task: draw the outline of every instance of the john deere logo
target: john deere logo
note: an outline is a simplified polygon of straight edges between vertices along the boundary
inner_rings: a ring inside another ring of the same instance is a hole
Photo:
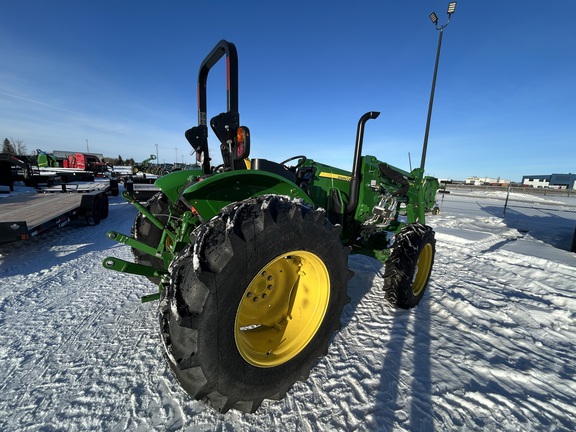
[[[321,172],[319,175],[319,177],[329,178],[337,180],[346,181],[351,181],[351,177],[349,176],[338,174],[326,172]]]

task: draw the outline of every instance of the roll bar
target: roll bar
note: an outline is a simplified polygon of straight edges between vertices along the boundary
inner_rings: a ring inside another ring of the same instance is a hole
[[[198,125],[207,125],[207,120],[206,116],[207,110],[207,102],[206,93],[208,73],[213,66],[226,54],[226,74],[227,96],[227,112],[238,113],[238,57],[236,48],[234,44],[223,39],[218,43],[206,57],[202,63],[199,70],[197,87],[198,99]]]
[[[201,162],[204,175],[211,173],[208,143],[207,112],[207,80],[210,69],[224,56],[226,57],[226,73],[227,111],[212,119],[211,126],[221,143],[222,154],[225,168],[234,169],[239,166],[238,160],[248,156],[249,152],[249,130],[245,127],[240,127],[239,123],[238,102],[238,57],[236,48],[234,44],[223,39],[217,43],[203,61],[199,69],[197,87],[198,117],[198,125],[186,131],[185,136],[197,154],[197,161]]]

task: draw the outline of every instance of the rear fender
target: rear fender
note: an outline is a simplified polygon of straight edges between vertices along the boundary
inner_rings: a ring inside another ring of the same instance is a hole
[[[215,216],[223,207],[231,203],[241,201],[251,197],[273,194],[299,198],[308,203],[314,205],[310,197],[297,185],[281,176],[270,172],[257,170],[240,170],[221,173],[201,180],[188,186],[183,192],[183,196],[203,220],[208,220]]]
[[[159,178],[155,181],[154,185],[160,189],[168,198],[173,204],[177,202],[179,197],[183,190],[191,184],[195,183],[202,174],[202,168],[194,169],[175,171]]]

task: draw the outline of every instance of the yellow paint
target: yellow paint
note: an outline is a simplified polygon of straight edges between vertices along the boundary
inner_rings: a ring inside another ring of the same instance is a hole
[[[319,175],[319,177],[335,179],[336,180],[347,181],[351,181],[351,176],[349,176],[338,174],[326,172],[321,172]]]
[[[243,294],[236,313],[234,332],[236,346],[240,354],[247,362],[256,367],[267,368],[278,366],[296,357],[313,339],[324,320],[330,299],[330,280],[327,269],[321,258],[311,252],[299,250],[280,255],[263,267],[254,277]]]

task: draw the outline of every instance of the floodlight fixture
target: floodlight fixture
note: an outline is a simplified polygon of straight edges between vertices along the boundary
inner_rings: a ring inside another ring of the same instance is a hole
[[[428,16],[439,32],[438,43],[431,90],[425,132],[422,154],[422,158],[420,168],[424,171],[426,158],[430,125],[433,106],[436,81],[442,41],[443,31],[445,27],[447,27],[450,22],[451,16],[455,11],[457,1],[449,2],[447,10],[448,19],[446,23],[440,26],[438,24],[439,19],[435,12],[433,12]]]

